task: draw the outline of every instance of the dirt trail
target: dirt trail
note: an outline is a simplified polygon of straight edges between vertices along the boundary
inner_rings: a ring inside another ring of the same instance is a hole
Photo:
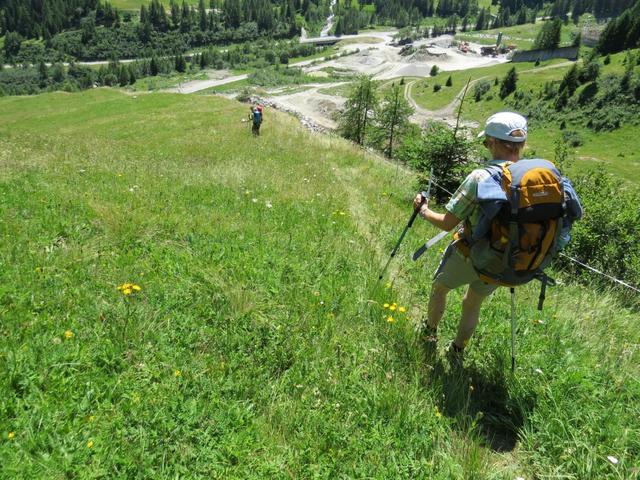
[[[377,80],[389,80],[400,77],[427,77],[434,64],[442,71],[463,70],[507,62],[506,57],[485,57],[475,54],[465,54],[450,46],[453,36],[445,35],[437,38],[420,40],[414,43],[415,53],[407,56],[400,55],[400,47],[393,45],[394,30],[387,32],[368,32],[358,35],[343,36],[342,39],[349,39],[351,43],[342,47],[340,51],[351,53],[328,61],[314,59],[299,62],[289,65],[302,68],[305,73],[318,72],[331,67],[354,74],[363,74],[370,75]],[[278,95],[280,89],[272,89],[263,99],[272,106],[295,114],[308,123],[329,130],[337,128],[334,113],[342,108],[346,100],[342,95],[322,93],[320,90],[342,85],[347,82],[301,85],[302,91],[282,95]],[[457,110],[463,90],[458,93],[452,102],[443,108],[436,110],[429,110],[418,105],[412,95],[412,89],[418,80],[412,80],[405,85],[405,97],[415,110],[411,118],[412,122],[421,125],[430,120],[440,120],[454,126],[456,122]],[[247,74],[218,79],[197,80],[183,84],[169,91],[180,93],[192,93],[248,78]],[[541,70],[565,66],[572,63],[571,61],[525,71]],[[464,121],[460,124],[465,127],[478,128],[477,122]],[[477,82],[489,77],[482,77],[471,81],[470,88]],[[379,43],[371,44],[370,37],[378,39]],[[357,38],[369,37],[358,44]]]
[[[333,130],[338,126],[333,117],[335,112],[341,109],[346,101],[345,97],[323,93],[319,90],[342,86],[348,82],[336,82],[332,83],[311,84],[309,89],[303,91],[282,95],[273,95],[265,96],[264,99],[267,103],[279,109],[294,112],[299,116],[324,129]]]

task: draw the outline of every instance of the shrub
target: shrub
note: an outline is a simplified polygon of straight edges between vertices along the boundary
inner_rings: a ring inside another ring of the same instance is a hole
[[[578,132],[571,130],[565,130],[562,134],[563,140],[570,146],[575,148],[584,144],[583,140],[581,136]]]
[[[436,92],[440,91],[442,87],[441,85],[436,83],[433,87],[433,91]]]
[[[430,72],[430,76],[435,76],[439,73],[439,69],[437,65],[434,64],[431,69]]]
[[[572,233],[573,238],[567,249],[567,253],[583,261],[616,277],[625,279],[635,285],[640,284],[640,244],[637,240],[640,235],[640,209],[631,207],[640,204],[640,188],[628,185],[621,185],[621,181],[599,170],[576,175],[572,180],[581,200],[584,210],[584,217],[574,225]],[[599,282],[599,277],[571,263],[565,261],[565,267],[571,270],[576,277],[581,277],[590,283]]]
[[[596,82],[591,82],[584,87],[580,92],[578,96],[578,104],[585,105],[592,101],[593,98],[597,95],[598,91],[598,86]]]
[[[517,89],[517,82],[518,78],[515,67],[512,67],[507,73],[503,79],[500,86],[500,97],[503,99],[513,92]]]
[[[486,93],[490,90],[491,86],[491,82],[488,80],[481,80],[476,82],[474,86],[473,95],[476,102],[479,102]]]
[[[452,192],[458,187],[468,171],[473,159],[477,157],[476,144],[460,132],[454,139],[452,129],[442,122],[432,122],[425,128],[420,136],[407,136],[404,140],[402,145],[397,152],[397,157],[415,168],[417,172],[418,187],[423,190],[428,184],[430,171],[432,167],[440,185]],[[438,202],[446,201],[450,195],[441,189],[435,189],[434,197]]]

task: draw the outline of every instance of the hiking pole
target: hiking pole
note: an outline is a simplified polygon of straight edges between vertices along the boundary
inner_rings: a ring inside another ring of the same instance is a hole
[[[431,192],[433,172],[433,167],[431,171],[428,188],[426,192],[421,192],[422,200],[420,204],[414,211],[407,224],[402,232],[400,237],[394,248],[391,253],[390,257],[388,260],[379,276],[378,281],[382,279],[389,265],[399,249],[400,245],[406,234],[413,224],[419,212],[421,207],[424,203],[429,197]]]
[[[423,245],[414,253],[412,257],[413,261],[417,261],[426,251],[445,237],[451,233],[448,231],[442,231],[435,236],[429,240]]]
[[[515,288],[511,287],[510,289],[511,297],[511,368],[513,374],[515,367],[515,317],[516,313],[515,306]]]
[[[390,256],[382,271],[379,276],[378,281],[382,279],[391,261],[395,256],[397,252],[404,237],[413,224],[420,210],[420,208],[426,199],[426,192],[421,192],[422,197],[422,201],[419,207],[415,209],[407,224],[404,229]]]

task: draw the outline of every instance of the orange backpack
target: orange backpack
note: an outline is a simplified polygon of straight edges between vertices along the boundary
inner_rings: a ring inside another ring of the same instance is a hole
[[[488,167],[489,177],[478,184],[477,200],[482,211],[480,220],[473,230],[468,222],[456,235],[458,249],[470,258],[474,267],[483,281],[510,287],[521,285],[535,278],[542,280],[544,285],[548,279],[543,271],[550,263],[553,258],[568,242],[572,222],[581,217],[582,211],[578,198],[569,181],[563,177],[551,162],[538,159],[526,159],[514,163]]]

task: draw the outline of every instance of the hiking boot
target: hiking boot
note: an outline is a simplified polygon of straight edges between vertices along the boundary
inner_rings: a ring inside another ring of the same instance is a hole
[[[464,354],[464,349],[457,346],[455,342],[451,342],[451,343],[446,353],[446,357],[452,369],[457,369],[461,368],[463,364]]]
[[[426,324],[425,324],[421,331],[421,336],[422,340],[425,344],[428,343],[433,343],[433,344],[437,343],[437,327],[432,327]]]

